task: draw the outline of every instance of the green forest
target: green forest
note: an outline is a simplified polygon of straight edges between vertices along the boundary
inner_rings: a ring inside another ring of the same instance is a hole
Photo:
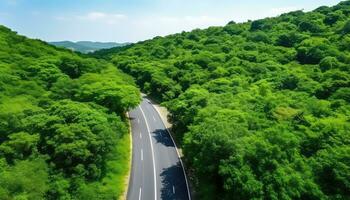
[[[292,199],[309,200],[329,199],[333,200],[350,199],[350,1],[345,1],[333,7],[322,6],[311,12],[295,11],[275,17],[241,23],[229,22],[225,27],[214,27],[155,38],[124,47],[102,50],[91,55],[98,58],[103,58],[111,62],[118,68],[134,77],[137,84],[142,90],[155,98],[168,108],[171,113],[170,119],[173,124],[173,132],[184,153],[184,160],[198,199],[255,199],[288,200]],[[57,91],[58,82],[51,89]],[[26,124],[32,121],[27,119]]]
[[[84,57],[67,50],[60,49],[38,40],[32,40],[18,35],[4,26],[0,26],[0,196],[1,200],[82,199],[86,200],[93,199],[117,199],[124,191],[125,177],[128,173],[129,163],[130,145],[128,127],[125,112],[139,103],[141,96],[132,78],[116,69],[113,65],[105,61]]]
[[[311,12],[295,11],[276,17],[238,23],[232,21],[223,27],[212,27],[155,38],[127,46],[101,50],[87,55],[56,47],[39,40],[28,39],[5,27],[0,25],[0,200],[23,200],[118,199],[125,191],[125,177],[129,174],[130,151],[129,124],[125,113],[141,102],[140,90],[162,103],[170,112],[169,119],[173,125],[172,132],[184,155],[183,159],[196,199],[273,200],[350,200],[350,1],[344,1],[333,7],[322,6]]]

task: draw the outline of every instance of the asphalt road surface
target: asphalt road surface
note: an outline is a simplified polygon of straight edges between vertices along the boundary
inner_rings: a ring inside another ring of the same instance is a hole
[[[160,199],[167,200],[190,200],[190,196],[184,171],[174,143],[162,121],[158,113],[150,102],[150,101],[144,98],[141,104],[135,109],[129,112],[132,131],[133,149],[131,174],[130,179],[127,197],[128,200],[156,200]]]

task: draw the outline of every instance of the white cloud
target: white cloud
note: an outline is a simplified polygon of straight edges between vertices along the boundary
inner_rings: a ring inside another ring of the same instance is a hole
[[[81,16],[77,16],[77,19],[86,21],[95,22],[103,22],[109,24],[115,24],[120,21],[127,18],[128,17],[122,14],[115,14],[100,12],[96,12],[94,11]]]

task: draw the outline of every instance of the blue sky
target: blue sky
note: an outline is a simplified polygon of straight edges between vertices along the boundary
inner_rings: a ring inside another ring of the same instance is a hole
[[[303,9],[306,11],[312,10],[322,5],[334,5],[340,2],[339,0],[231,0],[0,0],[0,24],[7,26],[16,31],[31,38],[37,38],[48,41],[70,40],[75,41],[82,40],[101,41],[134,42],[152,38],[159,35],[163,36],[168,34],[200,28],[223,25],[232,20],[238,22],[242,22],[251,19],[257,19],[270,16],[276,16],[282,13],[290,11]]]

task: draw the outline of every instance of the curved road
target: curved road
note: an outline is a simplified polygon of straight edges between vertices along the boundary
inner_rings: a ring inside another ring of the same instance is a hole
[[[142,103],[135,109],[129,112],[129,115],[131,123],[133,142],[132,168],[127,197],[128,200],[156,200],[160,199],[167,200],[190,200],[190,196],[185,174],[174,143],[162,121],[158,113],[150,102],[144,97]]]

